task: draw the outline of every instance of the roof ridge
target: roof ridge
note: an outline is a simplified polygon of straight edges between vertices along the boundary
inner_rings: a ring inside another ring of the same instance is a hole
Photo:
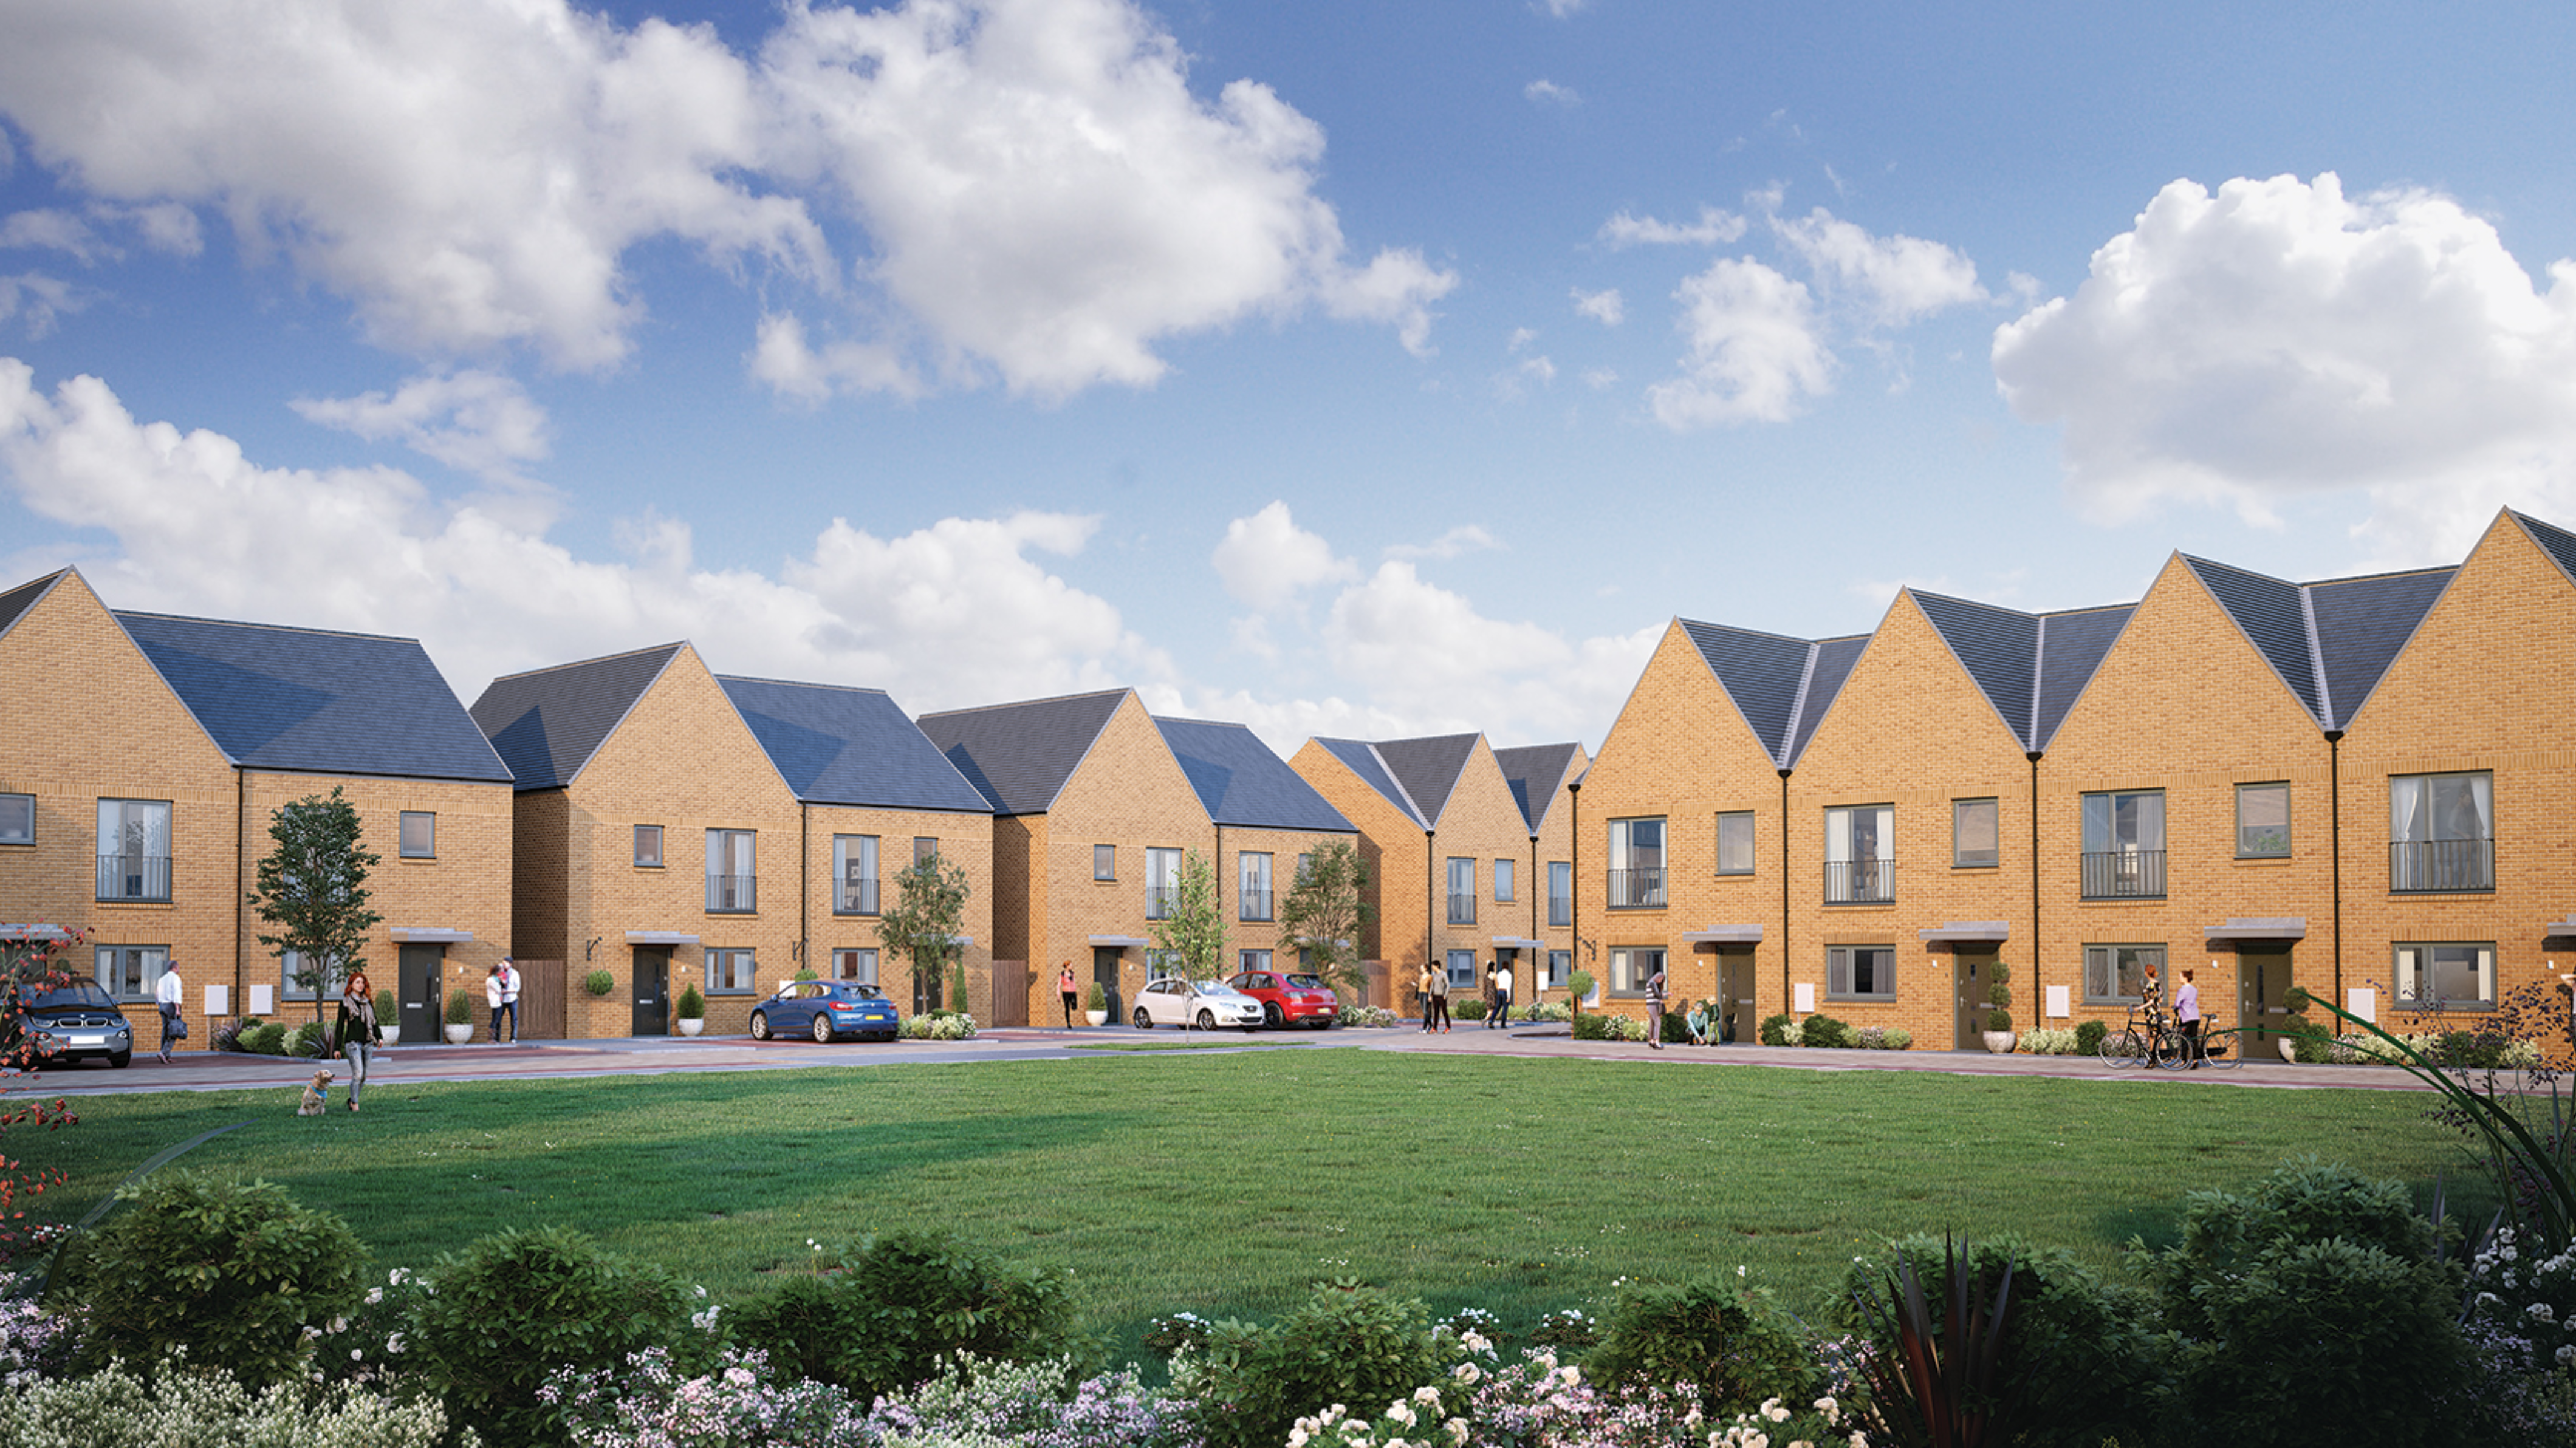
[[[1676,615],[1674,620],[1686,626],[1723,629],[1736,633],[1775,639],[1784,642],[1803,644],[1811,644],[1818,641],[1791,635],[1705,620],[1692,619]],[[1858,637],[1863,635],[1850,635],[1847,637]]]
[[[110,613],[117,616],[209,625],[232,628],[256,629],[368,640],[419,643],[418,636],[329,629],[310,626],[148,611],[109,609]]]
[[[1822,641],[1810,641],[1797,688],[1788,712],[1784,736],[1773,756],[1774,767],[1784,767],[1789,763],[1788,754],[1791,742],[1795,740],[1813,682],[1816,665],[1821,653]]]
[[[2317,626],[2312,593],[2313,584],[2304,584],[2297,587],[2314,685],[2318,692],[2320,721],[2330,728],[2336,725],[2335,709],[2324,660],[2324,652]]]
[[[2038,751],[2039,724],[2046,681],[2045,669],[2048,615],[2036,615],[2032,681],[2028,727],[2023,737],[2024,751]]]
[[[675,650],[689,645],[687,639],[648,646],[497,676],[487,683],[487,691],[489,685],[582,667],[642,656],[663,649]]]
[[[917,717],[923,719],[949,717],[965,714],[987,712],[1135,692],[1131,686],[1122,685],[1103,689],[1081,691],[1051,696],[999,702],[926,713]]]
[[[730,682],[758,683],[800,688],[825,689],[856,693],[888,695],[889,691],[881,687],[838,684],[803,680],[783,679],[761,676],[713,674],[719,683]]]

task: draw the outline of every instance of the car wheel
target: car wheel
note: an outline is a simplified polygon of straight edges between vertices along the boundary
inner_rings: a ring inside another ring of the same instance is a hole
[[[1263,1026],[1276,1030],[1282,1026],[1283,1020],[1279,1007],[1275,1002],[1265,1001],[1263,1005]]]
[[[773,1034],[770,1022],[765,1012],[754,1012],[750,1019],[749,1033],[755,1040],[764,1041],[771,1039]]]
[[[1198,1029],[1205,1030],[1213,1030],[1216,1024],[1212,1012],[1203,1008],[1197,1013],[1196,1022]]]
[[[131,1051],[113,1053],[107,1058],[111,1068],[126,1068],[131,1060]]]
[[[1143,1030],[1149,1030],[1153,1028],[1153,1021],[1144,1007],[1138,1005],[1133,1012],[1133,1023],[1136,1029]]]
[[[812,1033],[814,1041],[818,1044],[831,1044],[835,1036],[834,1028],[828,1015],[818,1012],[814,1017],[812,1023]]]

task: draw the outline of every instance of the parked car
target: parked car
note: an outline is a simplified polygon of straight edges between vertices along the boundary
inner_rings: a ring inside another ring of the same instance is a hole
[[[128,1066],[134,1046],[134,1031],[112,997],[94,981],[75,980],[18,997],[1,1044],[14,1059],[23,1045],[27,1054],[26,1064],[38,1067],[58,1063],[69,1064],[88,1057],[104,1058],[113,1069]]]
[[[1230,979],[1229,986],[1263,1003],[1265,1025],[1274,1029],[1289,1025],[1330,1028],[1338,1017],[1338,996],[1316,975],[1302,972],[1246,971]]]
[[[874,987],[854,981],[791,981],[751,1011],[750,1032],[755,1039],[767,1040],[777,1036],[809,1036],[818,1043],[828,1043],[844,1035],[880,1040],[895,1040],[901,1026],[895,1006]]]
[[[1132,1020],[1137,1029],[1150,1029],[1158,1024],[1207,1029],[1234,1027],[1250,1032],[1263,1025],[1262,1003],[1224,983],[1212,980],[1194,982],[1182,977],[1162,977],[1149,982],[1137,998]]]

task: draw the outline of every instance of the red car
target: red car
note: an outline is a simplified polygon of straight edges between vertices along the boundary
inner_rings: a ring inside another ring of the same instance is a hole
[[[1249,970],[1234,977],[1227,983],[1235,989],[1262,1002],[1265,1027],[1274,1028],[1291,1025],[1331,1028],[1339,1011],[1338,997],[1315,974]]]

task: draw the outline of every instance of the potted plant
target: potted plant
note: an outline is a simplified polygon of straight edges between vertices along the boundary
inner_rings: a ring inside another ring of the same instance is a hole
[[[2015,1047],[2014,1022],[2009,1009],[2012,998],[2009,982],[2011,978],[2009,965],[1998,959],[1991,967],[1991,983],[1988,994],[1992,1008],[1988,1013],[1983,1040],[1989,1052],[1997,1054],[2010,1054]]]
[[[2276,1038],[2277,1047],[2285,1063],[2296,1063],[2300,1058],[2299,1048],[2303,1037],[2312,1027],[2304,1012],[2311,998],[2305,988],[2292,986],[2284,998],[2286,1012]]]
[[[398,1043],[400,1035],[400,1021],[395,993],[389,989],[380,989],[375,993],[374,1004],[379,1027],[381,1044],[391,1046]]]
[[[1583,1003],[1592,993],[1595,986],[1595,979],[1587,970],[1575,969],[1567,977],[1568,1004],[1574,1016],[1580,1016]]]
[[[459,988],[449,991],[444,1016],[444,1037],[449,1044],[460,1045],[470,1040],[473,1029],[473,1001],[466,990]]]
[[[697,1037],[704,1028],[705,1002],[696,984],[692,982],[685,986],[676,1003],[675,1012],[680,1034],[685,1037]]]
[[[595,969],[587,973],[584,982],[585,991],[595,997],[606,997],[614,991],[616,986],[615,977],[607,969]]]
[[[1095,980],[1090,985],[1085,1000],[1085,1016],[1088,1026],[1103,1027],[1108,1021],[1108,1003],[1105,989],[1101,982]]]

